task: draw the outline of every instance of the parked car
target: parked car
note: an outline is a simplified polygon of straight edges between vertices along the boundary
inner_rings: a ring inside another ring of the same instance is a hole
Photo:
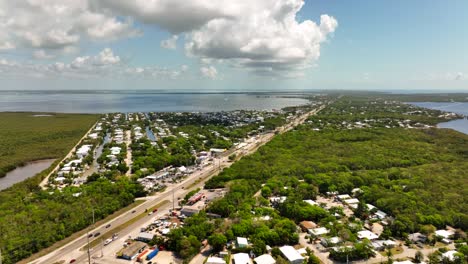
[[[96,237],[100,235],[102,233],[98,232],[94,234],[94,237]]]
[[[110,224],[108,224],[104,227],[107,228],[108,228],[112,225]]]
[[[89,238],[93,237],[93,234],[89,234],[88,237]]]
[[[136,211],[137,210],[134,210],[130,213],[135,213]]]
[[[69,263],[75,263],[76,261],[76,259],[72,259],[72,261],[71,259]]]

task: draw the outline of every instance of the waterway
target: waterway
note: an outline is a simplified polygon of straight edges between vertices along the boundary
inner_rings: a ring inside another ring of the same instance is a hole
[[[132,112],[210,112],[240,110],[265,110],[280,109],[286,107],[306,104],[310,101],[303,98],[304,95],[286,93],[282,94],[275,93],[163,93],[152,91],[143,91],[138,91],[0,91],[0,112],[5,111],[61,112],[66,113],[106,113],[121,112],[125,113]]]
[[[148,137],[148,139],[150,139],[152,141],[156,141],[156,137],[150,127],[147,126],[146,129],[146,133]]]
[[[44,160],[41,160],[28,163],[25,166],[19,167],[7,173],[5,177],[0,178],[0,190],[3,190],[15,184],[33,176],[37,174],[50,167],[55,160],[56,159],[48,159]]]
[[[443,128],[449,128],[463,133],[468,134],[468,103],[464,102],[455,102],[451,103],[443,102],[413,102],[411,104],[426,108],[444,111],[449,112],[453,112],[458,114],[465,115],[465,119],[458,119],[446,122],[440,123],[439,122],[438,127]]]

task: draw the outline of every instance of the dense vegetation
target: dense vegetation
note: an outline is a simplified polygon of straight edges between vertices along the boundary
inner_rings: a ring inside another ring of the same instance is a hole
[[[210,211],[225,216],[235,216],[241,209],[247,211],[255,207],[254,193],[260,189],[262,183],[272,182],[272,179],[293,178],[290,187],[305,199],[298,180],[306,180],[301,188],[307,188],[307,183],[318,188],[318,192],[337,191],[350,194],[353,188],[359,187],[364,191],[359,199],[372,204],[396,217],[390,228],[394,236],[403,236],[409,232],[417,231],[424,225],[430,224],[442,228],[447,224],[464,229],[468,229],[468,214],[466,197],[468,197],[468,162],[468,136],[446,129],[365,128],[359,129],[338,129],[333,127],[319,131],[313,130],[313,125],[306,125],[296,130],[279,136],[254,154],[241,160],[208,182],[207,188],[230,186],[230,191],[225,198],[216,202],[211,206]],[[312,212],[299,212],[292,207],[287,210],[280,210],[284,216],[298,221],[302,219],[301,215],[314,213]],[[283,182],[274,190],[274,183],[267,184],[262,191],[280,194],[287,191],[277,189],[289,185],[283,180],[278,180]],[[315,119],[333,119],[334,113],[326,112]]]
[[[52,158],[59,158],[65,155],[77,142],[92,125],[97,119],[97,115],[71,114],[52,114],[49,116],[36,116],[32,113],[0,113],[0,177],[5,176],[7,172],[30,161]]]
[[[97,220],[101,219],[119,209],[133,202],[135,197],[143,195],[142,186],[123,177],[113,183],[106,179],[100,179],[79,187],[67,187],[62,190],[51,193],[42,190],[26,188],[22,186],[16,186],[0,193],[0,245],[3,255],[3,263],[15,263],[48,246],[92,224],[92,209]]]

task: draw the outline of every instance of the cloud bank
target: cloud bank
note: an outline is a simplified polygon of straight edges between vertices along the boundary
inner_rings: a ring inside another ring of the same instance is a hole
[[[204,61],[213,61],[225,63],[231,66],[248,70],[261,75],[281,75],[289,77],[299,77],[303,71],[316,63],[320,56],[320,47],[338,27],[338,22],[333,16],[322,15],[317,23],[311,20],[300,20],[297,15],[304,5],[304,0],[261,0],[243,1],[221,0],[133,0],[75,0],[71,1],[55,0],[36,0],[18,1],[0,0],[0,51],[19,49],[31,50],[32,57],[36,59],[49,59],[78,50],[83,43],[90,42],[115,41],[121,39],[141,36],[143,33],[134,22],[155,26],[170,33],[172,37],[161,42],[161,47],[168,49],[176,49],[179,34],[184,36],[184,48],[187,56]],[[202,66],[210,71],[201,71],[204,77],[216,75],[213,66]]]

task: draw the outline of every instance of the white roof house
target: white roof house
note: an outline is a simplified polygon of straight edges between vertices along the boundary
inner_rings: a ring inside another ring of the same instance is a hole
[[[91,149],[92,145],[83,145],[76,151],[76,155],[80,158],[86,156]]]
[[[67,179],[63,177],[56,177],[55,180],[57,182],[62,182]]]
[[[252,264],[252,262],[248,254],[246,253],[238,253],[233,255],[234,263],[235,264]]]
[[[374,214],[380,219],[385,219],[387,216],[388,215],[384,212],[379,210]]]
[[[209,257],[206,262],[206,264],[226,264],[226,261],[225,263],[224,259],[217,257]]]
[[[353,199],[347,199],[343,201],[347,204],[358,204],[359,202],[359,200],[355,198],[351,198]]]
[[[121,148],[119,147],[112,147],[110,148],[111,152],[112,155],[116,155],[120,154],[121,150]]]
[[[342,194],[344,195],[337,195],[337,198],[342,201],[349,199],[351,199],[350,195],[346,194]]]
[[[97,133],[92,133],[87,136],[92,139],[97,139],[98,135]]]
[[[237,237],[236,241],[237,245],[237,247],[242,248],[243,248],[248,246],[248,242],[247,238],[243,237]]]
[[[364,238],[371,240],[377,239],[380,236],[378,236],[372,232],[367,230],[362,230],[357,233],[358,238],[361,239],[366,239]]]
[[[436,230],[435,233],[436,236],[444,238],[449,238],[454,235],[454,231],[450,230]]]
[[[378,207],[375,207],[375,206],[371,204],[367,204],[367,208],[370,212],[371,211],[374,209]]]
[[[312,200],[308,199],[309,200],[302,200],[305,202],[309,204],[310,205],[314,206],[318,205],[318,203]]]
[[[302,264],[304,260],[304,257],[301,256],[296,249],[295,249],[291,246],[284,246],[279,248],[282,253],[288,261],[292,264]]]
[[[258,264],[276,264],[276,260],[270,255],[268,254],[264,254],[254,259],[255,263]]]
[[[451,261],[454,261],[455,257],[455,254],[458,253],[458,252],[454,250],[449,250],[451,251],[448,251],[442,254],[442,257],[445,258],[446,258]]]
[[[72,165],[77,165],[82,163],[82,160],[80,159],[75,159],[77,160],[72,160],[65,164],[64,163],[64,167],[72,167]]]
[[[324,227],[318,227],[320,228],[310,229],[309,228],[309,233],[313,235],[318,236],[323,235],[329,233],[329,230]]]

